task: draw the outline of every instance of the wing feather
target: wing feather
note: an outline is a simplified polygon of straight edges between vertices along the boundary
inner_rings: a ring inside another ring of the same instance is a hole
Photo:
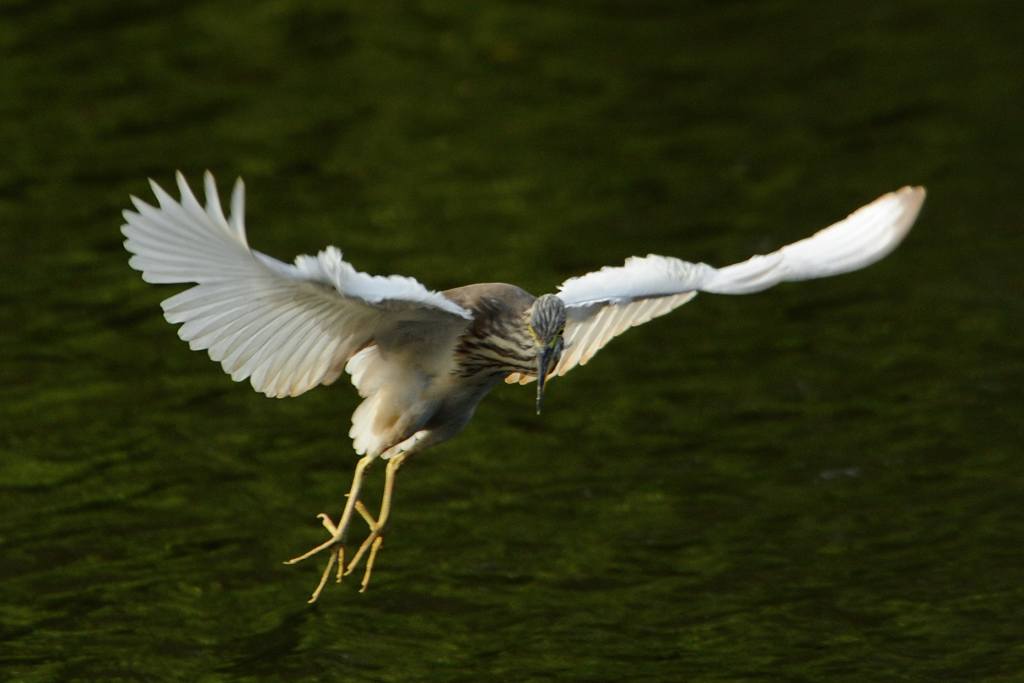
[[[299,323],[289,339],[287,352],[274,354],[268,359],[267,382],[279,394],[290,395],[293,389],[292,384],[300,384],[301,379],[312,367],[320,364],[318,359],[312,352],[313,347],[331,340],[331,335],[323,334],[319,327],[320,321],[310,315],[310,318]]]
[[[904,239],[917,217],[925,198],[925,188],[909,186],[882,196],[836,223],[808,237],[769,254],[754,256],[742,262],[718,269],[703,263],[693,263],[670,257],[652,255],[628,258],[623,266],[605,268],[567,281],[560,286],[558,294],[567,306],[567,324],[563,337],[567,346],[555,371],[560,377],[578,365],[584,365],[612,339],[630,328],[666,314],[691,300],[698,291],[725,294],[744,294],[758,292],[780,283],[832,276],[866,267],[886,256]],[[510,382],[527,383],[535,378],[515,373],[506,379]]]
[[[399,325],[465,326],[472,314],[439,293],[430,291],[412,278],[401,276],[373,276],[355,270],[335,247],[328,247],[315,256],[298,256],[293,266],[248,248],[244,220],[245,192],[241,180],[235,183],[230,202],[230,217],[225,216],[212,174],[204,174],[205,205],[201,203],[180,173],[175,176],[181,200],[176,200],[155,182],[150,181],[157,207],[132,196],[133,209],[124,211],[125,248],[132,254],[129,265],[142,272],[144,281],[156,283],[190,283],[194,286],[163,301],[162,306],[166,320],[181,325],[177,334],[195,350],[205,350],[236,382],[249,378],[254,388],[270,396],[295,396],[317,385],[333,381],[350,356],[368,344],[389,336]]]

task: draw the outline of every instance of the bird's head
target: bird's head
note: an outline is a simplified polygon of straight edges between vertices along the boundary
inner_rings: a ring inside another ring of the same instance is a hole
[[[540,415],[542,404],[546,377],[558,364],[564,346],[563,335],[566,322],[566,309],[564,303],[557,295],[545,294],[535,300],[529,314],[528,328],[535,345],[537,356],[537,413]]]

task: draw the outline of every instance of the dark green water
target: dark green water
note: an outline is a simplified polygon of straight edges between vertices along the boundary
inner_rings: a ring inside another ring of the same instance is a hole
[[[781,2],[201,3],[0,1],[0,447],[0,679],[16,681],[418,681],[1024,681],[1024,433],[1020,421],[1024,398],[1024,200],[1024,11],[1017,2]],[[744,298],[707,296],[615,342],[590,365],[551,385],[543,419],[533,416],[531,389],[502,387],[485,402],[467,432],[402,469],[392,529],[368,594],[333,585],[313,609],[304,604],[322,565],[280,563],[323,537],[313,514],[339,508],[354,460],[346,434],[356,395],[344,381],[293,400],[264,399],[177,340],[157,305],[175,289],[146,286],[128,266],[117,227],[129,194],[147,194],[147,175],[167,184],[176,168],[248,180],[250,242],[282,258],[336,243],[363,270],[412,274],[436,289],[496,278],[547,292],[566,277],[648,251],[724,264],[804,236],[887,190],[922,182],[931,192],[918,226],[899,252],[869,271]]]

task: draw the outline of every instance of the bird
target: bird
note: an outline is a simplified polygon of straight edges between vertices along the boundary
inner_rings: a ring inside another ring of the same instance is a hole
[[[927,196],[924,186],[907,186],[881,196],[812,236],[723,268],[661,255],[632,256],[620,264],[566,279],[554,292],[535,297],[517,285],[481,282],[443,291],[431,290],[412,277],[371,275],[354,269],[335,245],[286,263],[249,247],[245,223],[245,184],[238,178],[231,193],[229,215],[224,212],[212,173],[204,173],[205,202],[200,203],[180,171],[176,175],[179,200],[150,179],[155,205],[132,196],[121,229],[131,265],[147,283],[192,285],[161,302],[163,315],[192,350],[204,350],[235,381],[249,380],[254,390],[270,397],[294,397],[347,374],[362,400],[352,415],[349,434],[358,460],[339,516],[317,515],[328,536],[323,542],[286,562],[291,565],[327,552],[327,563],[308,602],[317,602],[336,566],[337,583],[364,563],[360,592],[367,589],[391,514],[396,474],[411,457],[462,432],[482,399],[500,383],[536,384],[536,413],[541,413],[547,382],[589,362],[609,341],[631,328],[668,313],[692,300],[698,293],[751,294],[784,282],[823,278],[861,269],[887,256],[907,236]],[[384,490],[375,516],[361,498],[364,479],[375,462],[384,461]],[[357,514],[370,530],[351,555],[346,556],[347,535]]]

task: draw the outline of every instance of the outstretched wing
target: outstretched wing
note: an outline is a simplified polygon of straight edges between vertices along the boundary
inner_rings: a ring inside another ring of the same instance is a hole
[[[317,385],[331,383],[340,375],[348,358],[369,343],[409,336],[410,326],[464,326],[471,313],[412,278],[400,276],[372,276],[355,270],[336,247],[328,247],[314,256],[299,255],[292,266],[249,248],[244,227],[244,185],[239,178],[232,194],[230,219],[224,216],[212,174],[205,173],[206,205],[202,207],[181,174],[177,173],[180,203],[151,181],[158,208],[132,197],[135,210],[124,211],[125,248],[133,254],[129,262],[150,283],[196,283],[192,287],[162,302],[166,320],[181,325],[177,334],[195,350],[206,350],[236,382],[248,378],[255,389],[271,397],[296,396]]]
[[[805,280],[837,275],[866,267],[887,255],[902,241],[915,221],[925,197],[923,187],[905,187],[879,198],[812,236],[765,255],[758,255],[739,263],[719,269],[703,263],[692,263],[665,256],[630,257],[621,267],[609,267],[563,282],[558,293],[567,306],[567,322],[564,336],[566,348],[554,373],[561,377],[578,365],[585,364],[612,339],[628,329],[665,314],[689,301],[699,291],[723,294],[746,294],[761,291],[782,282]],[[513,374],[506,381],[526,383],[535,378]]]

